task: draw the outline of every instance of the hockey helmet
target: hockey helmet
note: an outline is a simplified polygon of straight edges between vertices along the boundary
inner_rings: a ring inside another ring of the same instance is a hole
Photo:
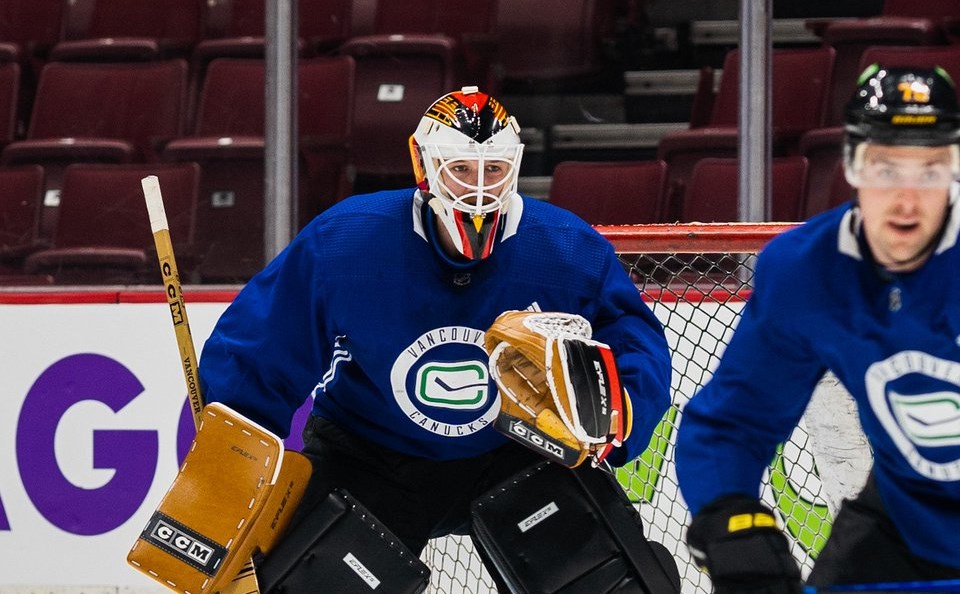
[[[863,165],[863,153],[867,143],[887,145],[936,147],[953,145],[948,184],[960,174],[960,158],[957,146],[960,141],[960,111],[954,83],[946,71],[939,67],[927,68],[886,68],[874,63],[863,72],[857,82],[857,88],[846,108],[845,118],[844,165],[846,176],[851,185],[860,186],[859,173]]]
[[[410,139],[410,151],[417,184],[440,225],[445,229],[458,252],[469,262],[476,262],[489,256],[495,244],[506,208],[516,193],[523,147],[517,122],[496,99],[472,87],[464,87],[459,91],[448,93],[434,102],[427,110]]]

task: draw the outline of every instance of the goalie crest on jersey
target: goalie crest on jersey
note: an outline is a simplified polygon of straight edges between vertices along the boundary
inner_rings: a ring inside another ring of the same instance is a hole
[[[568,467],[577,467],[589,457],[597,465],[629,435],[631,421],[630,400],[621,385],[613,353],[607,345],[590,339],[592,330],[588,321],[581,316],[554,312],[511,311],[500,315],[486,333],[485,346],[490,356],[490,371],[501,393],[501,409],[494,426],[511,438]]]

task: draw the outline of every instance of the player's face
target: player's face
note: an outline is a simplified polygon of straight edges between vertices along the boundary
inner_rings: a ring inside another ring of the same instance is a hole
[[[484,202],[492,200],[488,195],[499,197],[503,191],[509,174],[509,165],[506,161],[492,160],[488,159],[483,162],[482,169],[478,160],[459,160],[451,162],[441,170],[441,176],[444,184],[454,195],[464,198],[466,202],[475,205],[478,192],[484,196]]]
[[[949,200],[949,185],[953,178],[950,148],[946,147],[929,147],[869,145],[866,149],[858,183],[858,195],[866,239],[878,263],[892,272],[907,272],[918,268],[929,256],[935,247],[934,240],[944,221]]]

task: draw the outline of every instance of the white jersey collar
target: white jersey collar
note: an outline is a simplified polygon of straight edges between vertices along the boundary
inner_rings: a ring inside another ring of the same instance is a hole
[[[517,192],[508,201],[504,214],[503,227],[503,234],[501,238],[501,242],[505,240],[516,233],[523,211],[523,201],[521,197]],[[422,212],[426,205],[427,200],[423,192],[419,188],[415,192],[412,208],[413,226],[415,233],[427,241],[426,231],[423,226]]]
[[[863,260],[858,238],[862,233],[862,221],[859,209],[855,206],[845,212],[839,226],[838,235],[838,248],[839,252],[857,260]],[[951,201],[949,215],[942,235],[934,254],[940,254],[956,245],[960,231],[960,205],[955,199]],[[957,193],[958,184],[954,184],[951,192]]]

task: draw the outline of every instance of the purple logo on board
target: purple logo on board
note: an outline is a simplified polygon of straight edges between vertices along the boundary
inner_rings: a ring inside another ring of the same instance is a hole
[[[176,430],[176,454],[178,465],[182,463],[191,444],[195,432],[188,401],[184,395],[177,428],[157,427],[153,430],[94,429],[91,436],[93,448],[93,468],[115,470],[114,475],[106,484],[94,489],[80,487],[70,482],[59,467],[55,450],[55,435],[65,413],[75,404],[90,400],[102,403],[118,413],[144,391],[144,386],[130,370],[116,360],[102,355],[86,353],[68,356],[54,363],[37,378],[24,399],[17,423],[15,450],[20,474],[25,491],[38,512],[50,523],[67,532],[88,536],[106,533],[120,526],[139,510],[154,483],[159,457],[159,435],[161,431]],[[290,436],[285,441],[286,448],[296,450],[302,449],[302,431],[311,406],[309,399],[294,415]],[[0,532],[16,529],[16,518],[12,522],[5,512],[0,491]]]

